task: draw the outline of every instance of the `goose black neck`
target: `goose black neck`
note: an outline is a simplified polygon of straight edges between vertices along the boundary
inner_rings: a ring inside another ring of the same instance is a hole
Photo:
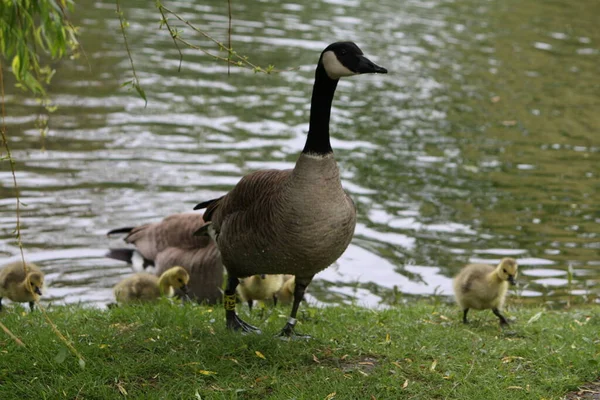
[[[323,155],[331,153],[332,149],[330,144],[329,127],[331,108],[332,102],[338,81],[329,78],[322,64],[323,63],[319,63],[316,70],[313,90],[311,102],[310,121],[308,134],[305,146],[302,153],[318,154]]]

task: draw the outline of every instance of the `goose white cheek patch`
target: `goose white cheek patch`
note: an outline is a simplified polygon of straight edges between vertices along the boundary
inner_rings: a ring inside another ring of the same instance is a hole
[[[323,65],[328,76],[332,79],[338,79],[342,77],[356,75],[356,73],[350,70],[341,63],[336,56],[332,51],[328,51],[323,54],[322,61]]]

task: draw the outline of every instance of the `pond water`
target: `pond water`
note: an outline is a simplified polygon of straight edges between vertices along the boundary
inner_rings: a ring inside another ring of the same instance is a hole
[[[42,137],[35,123],[41,108],[7,82],[7,125],[22,201],[22,235],[27,260],[39,263],[48,276],[48,302],[102,305],[112,300],[111,287],[131,270],[125,264],[103,258],[106,248],[122,244],[105,236],[108,229],[157,221],[169,214],[191,210],[196,203],[225,193],[245,174],[261,168],[292,168],[305,140],[315,63],[321,50],[332,41],[354,40],[371,59],[391,71],[388,75],[353,77],[340,82],[332,111],[332,143],[346,187],[358,207],[358,223],[352,244],[338,262],[320,274],[309,290],[314,301],[359,304],[374,307],[419,295],[451,295],[451,278],[465,262],[498,262],[504,255],[518,258],[522,270],[514,300],[563,304],[571,294],[578,301],[595,302],[600,288],[600,34],[597,19],[600,3],[595,0],[538,2],[454,0],[325,1],[305,3],[270,0],[243,2],[233,0],[233,46],[257,65],[293,70],[269,76],[227,66],[196,50],[184,49],[180,73],[178,52],[167,32],[159,30],[160,16],[152,1],[130,0],[122,4],[129,23],[128,38],[136,70],[148,98],[147,108],[136,94],[120,87],[132,76],[113,2],[80,1],[72,20],[80,27],[85,58],[60,62],[49,93],[59,108],[50,118],[48,136]],[[219,40],[227,40],[227,2],[212,0],[199,2],[169,1],[166,5]],[[19,258],[15,234],[15,197],[7,161],[0,161],[0,263]],[[187,28],[181,34],[194,44],[215,50],[210,42]],[[573,269],[573,283],[568,283],[568,265]]]

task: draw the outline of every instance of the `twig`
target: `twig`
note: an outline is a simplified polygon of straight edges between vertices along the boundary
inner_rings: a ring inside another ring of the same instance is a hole
[[[228,57],[226,58],[212,54],[208,51],[197,46],[192,45],[187,41],[178,36],[176,39],[192,48],[199,50],[210,56],[228,63],[232,65],[242,66],[244,63],[251,67],[257,72],[266,72],[264,73],[274,72],[273,68],[265,69],[252,63],[245,57],[239,55],[229,47],[226,46],[221,42],[196,27],[191,23],[180,16],[168,8],[161,5],[164,11],[173,15],[179,20],[185,24],[193,30],[214,43],[222,49],[226,49],[228,52]],[[238,62],[231,60],[232,56],[240,61]]]
[[[158,9],[162,16],[162,23],[164,23],[167,27],[175,45],[179,53],[179,58],[180,56],[179,63],[178,72],[181,72],[182,61],[183,59],[183,55],[178,44],[176,40],[177,33],[171,28],[165,15],[162,8],[162,6],[159,2]]]
[[[21,346],[25,346],[25,344],[8,329],[5,325],[0,322],[0,328],[17,343],[17,345]]]
[[[119,18],[121,30],[123,37],[125,46],[131,65],[132,71],[134,78],[137,82],[139,82],[135,69],[133,60],[131,54],[127,39],[125,32],[125,28],[123,20],[123,14],[120,9],[120,7],[119,0],[116,0],[116,7]]]
[[[15,189],[16,205],[16,226],[15,230],[18,248],[19,247],[24,270],[26,276],[28,272],[27,266],[25,262],[23,248],[21,239],[20,220],[20,198],[19,194],[15,168],[15,163],[11,153],[6,134],[7,129],[6,124],[5,96],[3,78],[3,67],[0,61],[0,82],[1,108],[2,126],[0,129],[0,134],[7,154],[7,158],[10,165],[14,189]],[[2,324],[2,329],[12,338],[17,342],[17,344],[23,345],[23,342],[19,339]]]
[[[232,47],[231,41],[232,25],[232,15],[231,0],[228,0],[228,48],[231,49]],[[228,78],[230,75],[230,67],[231,65],[229,61],[227,65],[228,67]],[[229,51],[228,54],[228,61],[232,60],[231,59],[231,51]]]
[[[11,170],[15,192],[16,202],[16,231],[17,243],[20,250],[22,264],[25,272],[25,276],[27,276],[28,270],[25,260],[21,237],[20,222],[20,200],[14,160],[12,157],[6,134],[6,122],[5,97],[3,81],[2,66],[0,62],[0,84],[1,106],[2,126],[0,129],[0,134],[3,140]],[[80,360],[80,362],[84,362],[83,357],[58,329],[48,316],[44,308],[40,304],[38,300],[36,300],[36,304],[55,333],[65,344],[73,354],[77,356]],[[0,325],[2,329],[19,344],[24,344],[3,325]]]
[[[117,12],[119,19],[121,30],[123,37],[125,46],[131,65],[133,76],[134,78],[132,82],[130,82],[133,88],[135,89],[145,102],[145,106],[147,106],[147,99],[144,91],[141,86],[135,70],[134,63],[131,54],[126,35],[125,30],[125,25],[124,21],[123,12],[121,12],[120,7],[119,0],[116,0],[116,4]]]

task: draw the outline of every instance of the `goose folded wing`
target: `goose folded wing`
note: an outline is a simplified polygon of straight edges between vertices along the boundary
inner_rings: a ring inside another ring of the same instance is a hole
[[[194,213],[182,213],[168,216],[160,222],[142,225],[133,229],[125,239],[127,243],[135,244],[139,252],[145,257],[151,259],[155,259],[158,254],[167,248],[172,247],[176,247],[184,249],[194,249],[205,248],[211,241],[205,237],[196,237],[191,234],[197,230],[206,223],[200,214]]]
[[[243,212],[255,207],[260,207],[269,203],[282,189],[290,175],[292,170],[260,170],[244,176],[230,192],[220,198],[199,204],[196,209],[203,205],[207,208],[204,217],[205,221],[212,221],[214,228],[219,230],[221,222],[228,216],[235,213]]]

